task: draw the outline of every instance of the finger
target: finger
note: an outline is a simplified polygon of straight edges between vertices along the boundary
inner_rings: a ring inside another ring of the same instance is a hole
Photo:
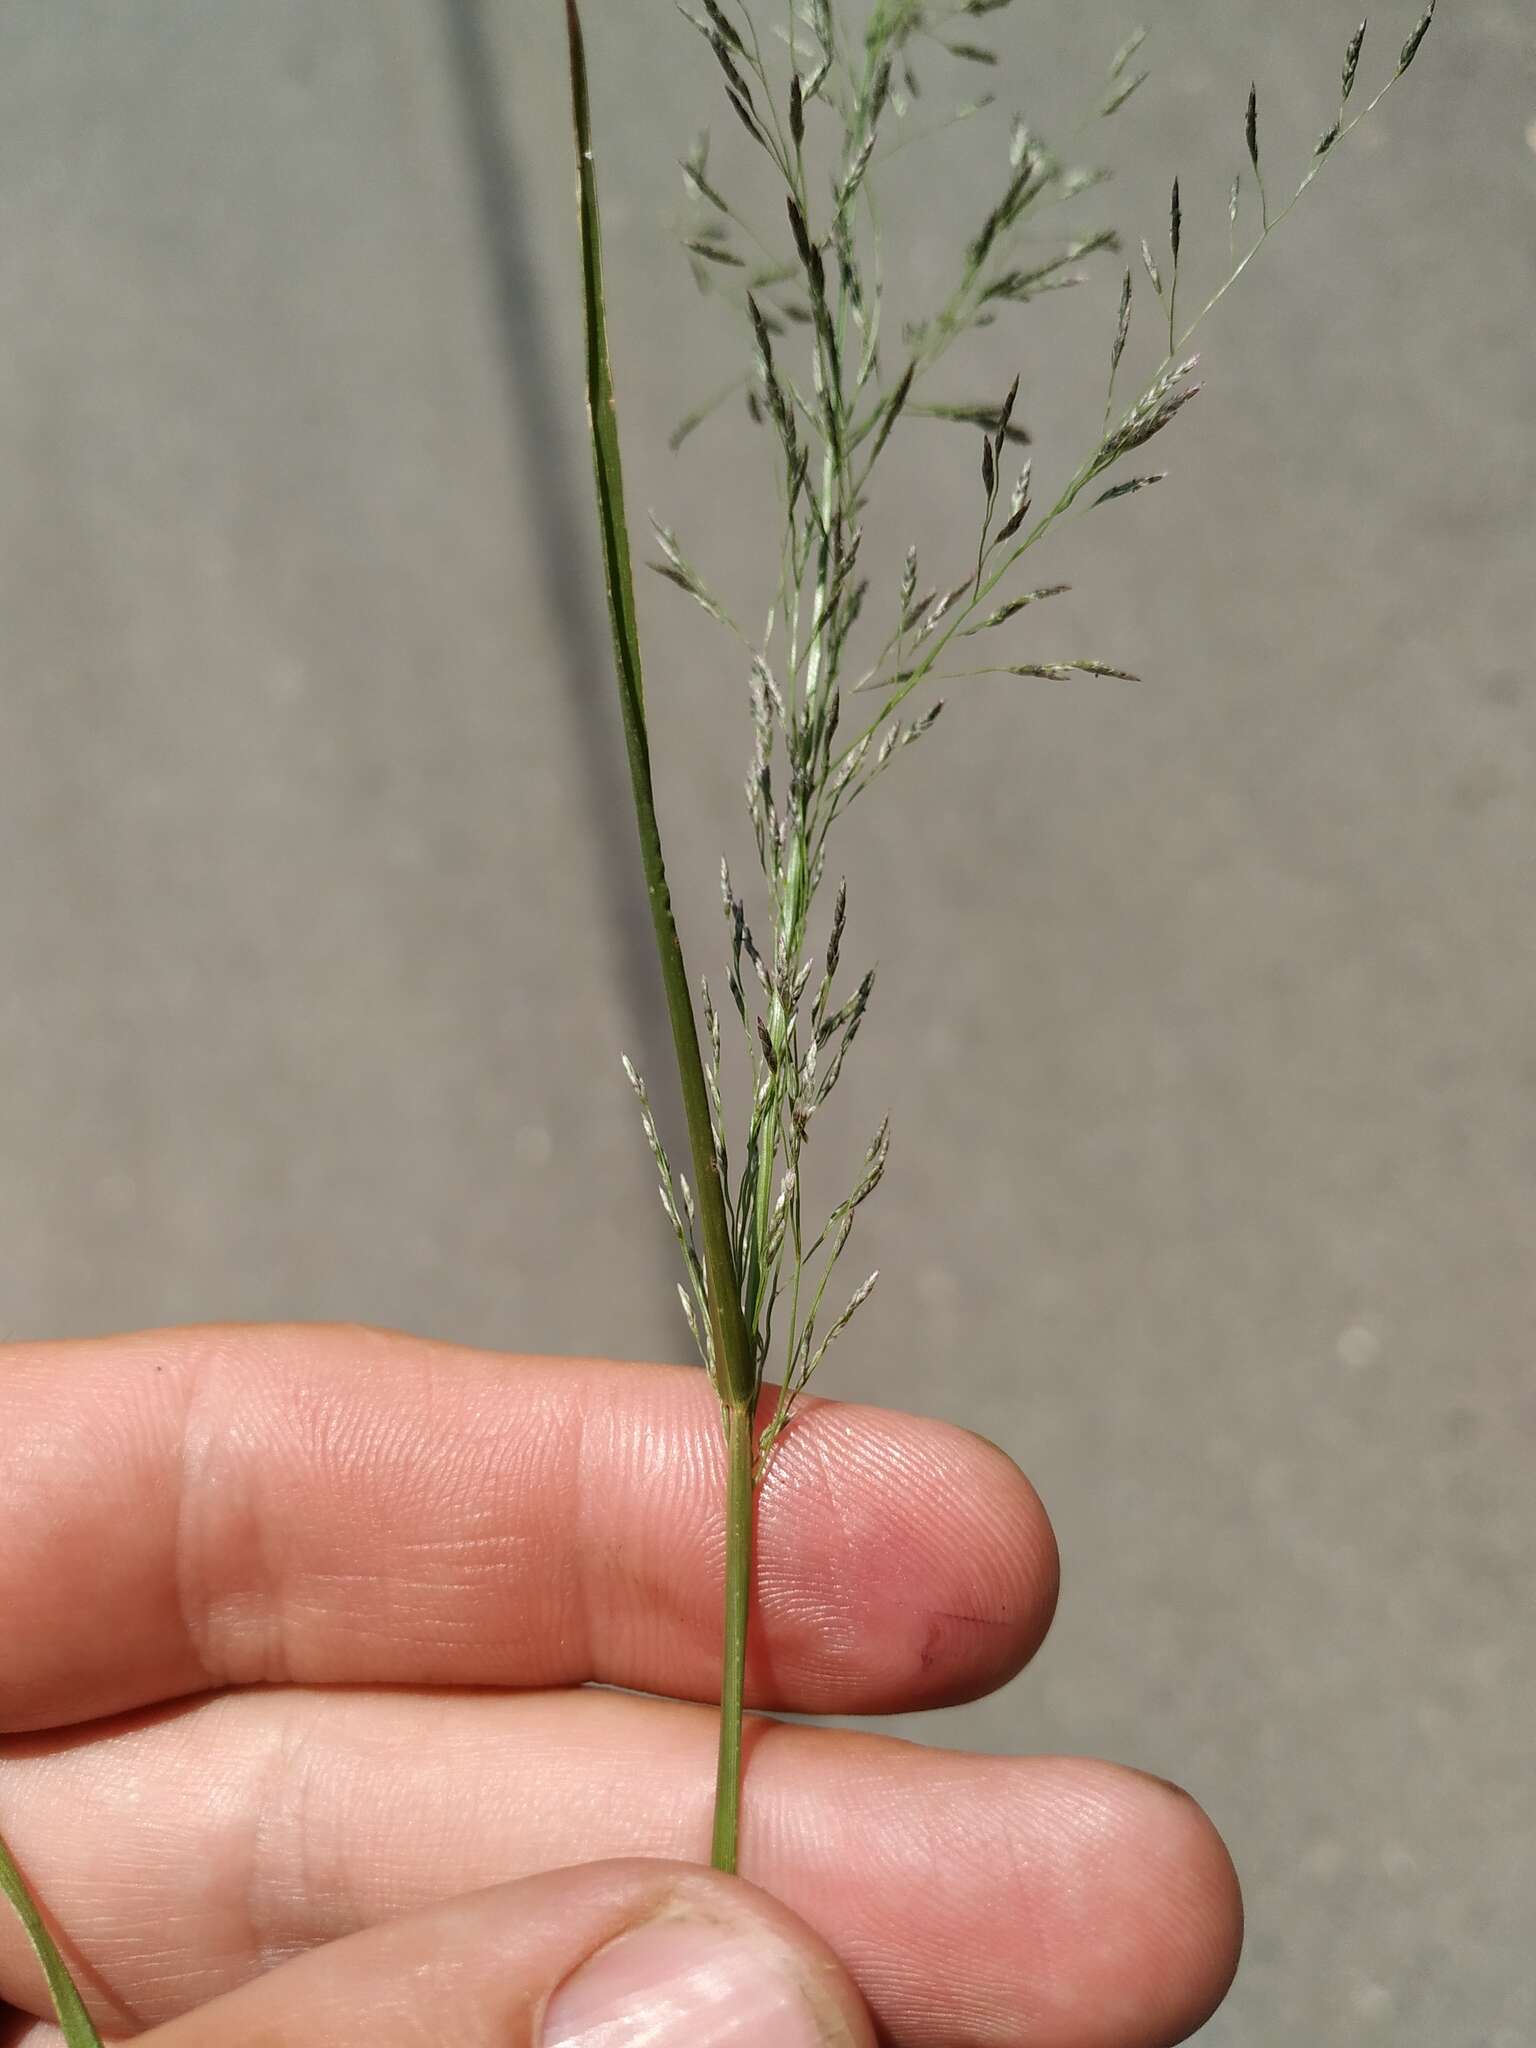
[[[14,1740],[0,1748],[0,1828],[94,1974],[104,2017],[126,2030],[196,2006],[281,1956],[476,1886],[589,1858],[635,1855],[700,1858],[707,1854],[716,1720],[708,1710],[589,1690],[569,1695],[245,1693],[67,1739]],[[742,1871],[803,1914],[848,1964],[894,2048],[1136,2048],[1180,2040],[1217,2003],[1235,1964],[1238,1914],[1234,1877],[1218,1838],[1193,1802],[1151,1778],[1080,1760],[962,1757],[858,1733],[754,1723],[746,1773]],[[0,1933],[0,1996],[35,2003],[36,1981],[22,1944]]]
[[[356,2048],[418,2048],[449,2040],[459,2048],[778,2048],[873,2048],[873,2037],[846,1974],[815,1936],[752,1887],[694,1867],[628,1862],[551,1873],[448,1902],[313,1952],[156,2031],[154,2048]]]
[[[722,1565],[721,1430],[705,1376],[680,1369],[501,1357],[364,1329],[236,1327],[0,1349],[0,1612],[7,1616],[7,1654],[0,1672],[0,1731],[64,1724],[226,1683],[275,1681],[543,1686],[592,1680],[698,1698],[717,1696]],[[1039,1644],[1055,1601],[1056,1557],[1048,1524],[1029,1485],[1000,1451],[954,1428],[869,1409],[815,1403],[789,1435],[763,1489],[752,1699],[798,1711],[886,1711],[976,1696],[1010,1676]]]
[[[51,2023],[40,2020],[29,2014],[0,2009],[0,2048],[64,2048],[65,2038],[61,2030]]]

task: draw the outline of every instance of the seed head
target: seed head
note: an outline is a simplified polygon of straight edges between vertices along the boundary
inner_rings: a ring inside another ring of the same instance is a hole
[[[1413,62],[1433,22],[1437,0],[1430,0],[1426,11],[1403,46],[1396,75],[1400,77],[1405,73]]]
[[[1111,385],[1119,367],[1128,338],[1132,309],[1133,283],[1132,270],[1127,266],[1124,274],[1115,339],[1112,348],[1110,366]]]
[[[1367,27],[1367,20],[1362,20],[1347,48],[1342,75],[1341,105],[1348,101],[1354,87]]]

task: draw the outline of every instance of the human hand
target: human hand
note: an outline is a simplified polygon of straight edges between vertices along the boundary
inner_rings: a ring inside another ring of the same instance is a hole
[[[718,1673],[720,1431],[713,1395],[697,1371],[486,1355],[368,1329],[235,1326],[0,1348],[0,1831],[50,1914],[97,2023],[109,2038],[154,2030],[153,2048],[458,2043],[523,2048],[886,2042],[893,2048],[1143,2048],[1181,2041],[1216,2005],[1234,1968],[1241,1910],[1226,1851],[1193,1801],[1156,1780],[1093,1761],[954,1755],[849,1731],[760,1723],[748,1727],[742,1884],[687,1865],[708,1856],[715,1734]],[[749,1704],[806,1714],[870,1714],[942,1705],[989,1692],[1025,1664],[1048,1628],[1056,1590],[1055,1546],[1039,1500],[1001,1452],[961,1430],[872,1409],[808,1402],[763,1489]],[[41,1979],[18,1923],[0,1917],[0,2044],[57,2044]]]

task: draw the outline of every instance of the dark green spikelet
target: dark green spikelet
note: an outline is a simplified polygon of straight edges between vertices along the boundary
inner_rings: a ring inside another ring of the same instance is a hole
[[[1030,509],[1027,497],[1014,505],[1003,525],[999,529],[996,542],[1000,545],[1012,539],[1021,529]]]
[[[1011,424],[1021,384],[1021,376],[1015,375],[1000,411],[994,453],[995,457],[1000,456],[1003,444]]]
[[[1341,106],[1349,100],[1355,84],[1360,58],[1367,29],[1367,20],[1362,20],[1347,48],[1342,75]]]
[[[1118,113],[1130,99],[1147,81],[1151,75],[1149,71],[1142,71],[1128,79],[1118,82],[1100,107],[1101,118],[1109,118]]]
[[[893,74],[892,60],[886,58],[876,73],[870,95],[866,125],[872,130],[877,126],[889,100]]]
[[[1438,0],[1431,0],[1426,11],[1403,46],[1396,75],[1400,78],[1412,64],[1432,24]]]
[[[749,102],[728,86],[727,98],[742,125],[752,140],[765,150],[770,147],[765,133],[757,119]]]
[[[1251,84],[1245,115],[1245,138],[1259,193],[1262,230],[1267,233],[1270,223],[1268,200],[1260,160],[1258,125],[1258,109],[1256,84]]]
[[[1075,661],[1070,666],[1079,672],[1088,675],[1129,682],[1140,682],[1140,676],[1123,668],[1097,661],[1084,659]]]
[[[717,33],[724,39],[735,53],[744,57],[747,52],[739,34],[716,0],[701,0],[706,12]]]
[[[1102,492],[1094,501],[1095,505],[1105,504],[1136,493],[1166,480],[1167,472],[1162,472],[1133,477],[1122,481]]]
[[[710,37],[711,46],[732,92],[739,96],[755,114],[755,104],[750,87],[735,61],[732,49],[740,50],[739,37],[732,45],[723,34],[717,33]]]
[[[1120,680],[1128,682],[1139,682],[1141,678],[1130,671],[1093,660],[1080,659],[1066,662],[1025,664],[1014,666],[995,672],[1022,677],[1030,677],[1056,681],[1069,681],[1074,673]]]
[[[1170,206],[1170,241],[1172,265],[1168,299],[1168,346],[1171,354],[1176,346],[1177,304],[1180,275],[1180,255],[1182,239],[1182,211],[1179,179],[1175,177],[1172,187]]]
[[[1112,391],[1128,339],[1131,319],[1133,292],[1133,274],[1128,266],[1124,274],[1116,332],[1110,357],[1110,386]]]
[[[784,448],[787,462],[793,467],[799,452],[798,442],[792,405],[778,377],[768,324],[755,298],[748,292],[747,305],[757,349],[757,366],[768,408]]]
[[[977,235],[967,249],[967,265],[972,272],[979,271],[993,247],[999,234],[1016,220],[1035,173],[1034,159],[1026,152],[1014,171],[1003,197],[988,215]]]
[[[1064,584],[1056,584],[1028,592],[1009,600],[977,623],[963,629],[959,637],[969,638],[1008,622],[1029,606],[1058,595],[1066,594],[1071,586]]]
[[[901,586],[900,607],[904,620],[913,605],[917,582],[918,564],[918,551],[915,544],[909,547],[906,558]]]
[[[868,467],[872,468],[883,451],[905,408],[917,373],[916,360],[909,362],[897,387],[886,407],[869,458]]]
[[[872,130],[865,137],[836,188],[836,202],[839,221],[846,224],[849,209],[865,178],[872,158],[877,138]]]
[[[716,265],[740,269],[746,267],[742,259],[727,246],[701,237],[687,239],[684,246],[690,253]]]
[[[797,253],[802,266],[810,274],[819,264],[819,259],[813,247],[804,215],[792,194],[786,198],[786,209]]]

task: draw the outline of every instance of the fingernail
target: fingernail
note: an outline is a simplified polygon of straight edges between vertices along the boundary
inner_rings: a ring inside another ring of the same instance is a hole
[[[584,1965],[558,1990],[547,2011],[542,2036],[543,2048],[770,2048],[843,2048],[853,2040],[837,2014],[809,1995],[789,1952],[760,1929],[671,1916],[618,1938]]]

